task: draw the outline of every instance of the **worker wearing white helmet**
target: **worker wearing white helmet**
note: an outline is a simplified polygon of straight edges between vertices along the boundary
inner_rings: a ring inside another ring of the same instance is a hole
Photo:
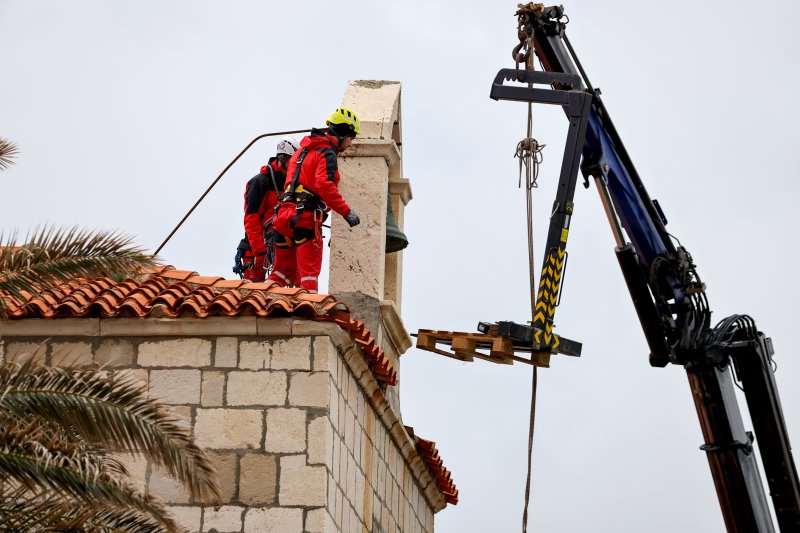
[[[233,269],[243,277],[252,281],[263,281],[274,257],[270,242],[271,228],[265,230],[274,214],[275,206],[285,186],[287,165],[291,157],[300,146],[296,138],[287,136],[280,140],[276,148],[276,155],[270,158],[267,164],[262,167],[259,173],[249,180],[246,186],[244,197],[244,218],[245,238],[241,241],[237,250],[237,266]]]

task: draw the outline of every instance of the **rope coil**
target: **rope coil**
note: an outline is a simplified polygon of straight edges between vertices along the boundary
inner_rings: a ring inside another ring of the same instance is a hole
[[[536,139],[531,137],[527,137],[518,142],[515,152],[514,157],[519,159],[519,177],[518,188],[522,186],[523,167],[524,167],[526,176],[531,175],[530,181],[526,179],[526,188],[530,189],[538,187],[537,179],[538,181],[539,166],[543,160],[543,156],[542,152],[546,145],[538,143]]]

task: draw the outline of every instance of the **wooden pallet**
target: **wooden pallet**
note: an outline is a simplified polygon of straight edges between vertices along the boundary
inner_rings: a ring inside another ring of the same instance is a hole
[[[551,353],[526,351],[516,348],[510,338],[497,335],[490,332],[489,334],[430,330],[419,330],[417,336],[417,348],[466,362],[472,362],[475,358],[499,364],[511,364],[518,362],[540,367],[549,367]],[[436,346],[440,344],[446,346],[451,350],[446,351]]]

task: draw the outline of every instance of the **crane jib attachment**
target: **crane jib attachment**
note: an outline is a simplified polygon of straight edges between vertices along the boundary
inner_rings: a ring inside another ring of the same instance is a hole
[[[756,438],[780,531],[800,531],[800,488],[772,367],[773,345],[748,315],[734,315],[711,327],[707,296],[691,255],[683,246],[675,246],[665,228],[667,222],[661,207],[649,196],[597,91],[593,88],[566,35],[563,7],[521,3],[517,12],[520,44],[513,50],[517,68],[500,70],[491,85],[491,99],[562,106],[570,123],[547,240],[532,327],[500,322],[500,333],[518,337],[525,333],[542,349],[558,347],[559,338],[552,333],[555,304],[562,289],[561,280],[579,167],[587,188],[594,181],[617,244],[615,251],[650,350],[651,365],[679,364],[686,370],[705,442],[701,448],[706,452],[727,530],[765,532],[775,531],[752,443]],[[734,379],[740,380],[756,435],[746,431],[735,394]],[[520,70],[519,65],[531,53],[535,53],[544,71]]]

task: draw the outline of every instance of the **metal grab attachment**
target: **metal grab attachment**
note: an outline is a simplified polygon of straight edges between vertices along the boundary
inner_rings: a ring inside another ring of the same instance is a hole
[[[581,156],[594,95],[585,91],[580,75],[569,73],[558,73],[527,70],[501,69],[494,79],[489,96],[495,100],[508,100],[529,103],[541,103],[562,106],[569,119],[569,126],[556,196],[553,206],[538,290],[534,307],[531,342],[543,351],[558,352],[563,339],[553,332],[555,308],[560,300],[563,275],[567,252],[566,248],[573,211],[573,200]],[[507,80],[527,85],[504,84]],[[550,87],[537,89],[536,84]]]
[[[570,121],[556,198],[551,215],[543,268],[534,309],[534,322],[530,326],[506,321],[495,324],[479,323],[479,333],[419,330],[417,337],[417,348],[464,361],[479,359],[501,364],[524,363],[548,368],[551,354],[580,356],[581,344],[553,333],[553,318],[560,293],[569,228],[573,207],[573,200],[582,148],[593,98],[592,94],[585,92],[580,76],[573,74],[501,69],[495,78],[490,93],[491,99],[541,103],[563,106]],[[504,85],[504,80],[527,84],[550,85],[547,89],[524,86]],[[439,349],[437,345],[450,346],[450,351]]]

